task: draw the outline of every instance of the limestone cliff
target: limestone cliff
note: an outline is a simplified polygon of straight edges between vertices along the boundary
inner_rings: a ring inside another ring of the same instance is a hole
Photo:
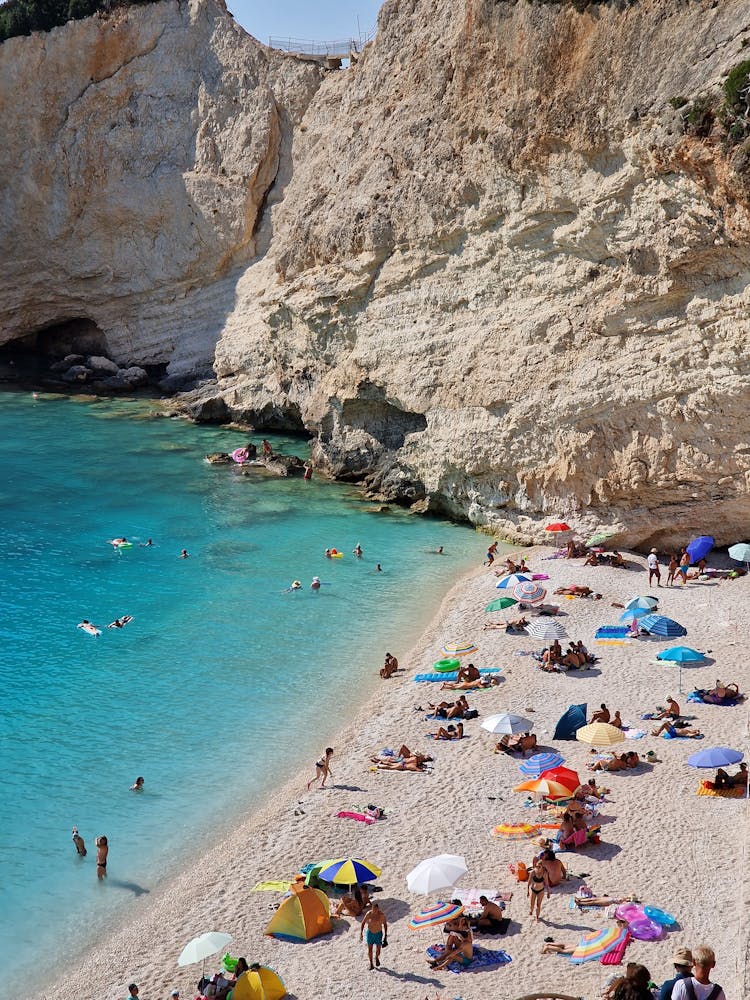
[[[470,518],[522,539],[540,539],[546,519],[562,517],[585,533],[606,526],[621,544],[671,543],[708,527],[723,542],[747,534],[750,484],[748,307],[750,303],[749,143],[727,143],[720,120],[686,133],[683,108],[719,101],[724,75],[748,55],[750,12],[744,0],[646,0],[575,7],[507,0],[388,0],[381,11],[377,37],[353,68],[321,78],[316,68],[269,52],[245,35],[209,0],[166,4],[64,27],[45,37],[13,40],[0,48],[0,89],[14,140],[2,156],[3,195],[0,321],[4,341],[76,315],[96,321],[116,362],[167,362],[173,375],[213,372],[213,378],[185,397],[185,405],[202,417],[242,416],[263,424],[305,427],[314,434],[317,461],[338,476],[361,480],[381,495]],[[49,85],[6,101],[21,63]]]

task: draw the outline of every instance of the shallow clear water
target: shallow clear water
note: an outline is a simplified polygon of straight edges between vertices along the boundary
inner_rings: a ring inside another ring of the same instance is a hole
[[[386,648],[404,653],[454,579],[483,556],[484,540],[468,528],[398,513],[374,515],[349,489],[325,482],[238,475],[236,469],[204,463],[205,452],[234,449],[247,439],[238,433],[167,419],[142,419],[149,405],[127,401],[90,403],[19,393],[0,394],[0,507],[3,529],[0,547],[0,718],[2,906],[0,913],[1,996],[11,996],[42,954],[47,971],[149,890],[196,848],[214,819],[248,807],[311,752],[316,755],[370,685]],[[96,883],[94,836],[108,835],[110,856],[107,883]],[[76,823],[90,852],[78,860],[70,838]],[[274,437],[274,448],[305,455],[301,441]],[[83,617],[104,628],[97,639],[75,628]],[[121,534],[136,543],[119,555],[106,541]],[[135,619],[121,631],[103,627],[125,613]],[[331,545],[346,553],[341,560],[326,560],[322,552]],[[140,773],[147,781],[141,795],[127,790]],[[307,586],[315,573],[327,584],[315,595]],[[300,592],[283,592],[296,577],[305,585]],[[350,553],[358,541],[365,551],[360,561]],[[428,551],[444,544],[442,558]],[[137,545],[151,537],[152,549]]]

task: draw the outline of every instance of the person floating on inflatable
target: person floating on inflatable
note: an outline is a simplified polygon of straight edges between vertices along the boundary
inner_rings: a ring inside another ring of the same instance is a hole
[[[108,629],[120,629],[133,620],[133,616],[126,615],[116,619],[107,626]]]
[[[330,548],[330,557],[335,559],[339,558],[343,558],[343,553],[339,551],[335,548]]]
[[[330,548],[325,549],[325,557],[330,559],[332,556],[332,552]]]
[[[86,632],[86,633],[96,637],[101,635],[101,630],[99,629],[93,624],[88,620],[85,619],[78,623],[77,628],[81,629]]]
[[[314,576],[310,585],[310,589],[315,591],[319,590],[321,586],[321,582],[319,576]]]

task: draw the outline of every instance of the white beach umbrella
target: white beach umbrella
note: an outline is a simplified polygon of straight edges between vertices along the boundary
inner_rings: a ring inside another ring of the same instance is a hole
[[[500,713],[488,717],[480,724],[482,728],[493,734],[508,735],[529,732],[533,727],[533,722],[519,715],[512,713]]]
[[[447,888],[452,888],[459,879],[467,873],[465,857],[445,854],[423,860],[406,877],[408,887],[411,892],[425,895]]]
[[[178,966],[186,966],[200,962],[205,963],[205,959],[223,950],[232,940],[232,935],[221,932],[207,932],[189,941],[183,949],[177,961]]]
[[[746,543],[738,543],[728,548],[728,554],[733,560],[746,563],[749,569],[750,567],[750,544]]]
[[[545,620],[538,619],[525,626],[525,630],[528,635],[542,640],[567,638],[567,633],[563,625],[558,622],[549,619]]]

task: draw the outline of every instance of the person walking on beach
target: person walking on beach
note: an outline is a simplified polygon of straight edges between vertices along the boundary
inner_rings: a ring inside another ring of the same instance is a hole
[[[680,557],[678,569],[678,574],[676,578],[680,578],[683,585],[687,584],[688,571],[690,564],[690,557],[686,550],[687,549],[682,549],[681,557]]]
[[[657,550],[652,548],[647,558],[648,571],[649,575],[649,586],[652,586],[652,580],[656,578],[658,588],[660,585],[660,568],[657,555]]]
[[[486,553],[486,557],[487,565],[490,566],[494,563],[495,559],[495,555],[497,550],[498,544],[495,540],[489,546]]]
[[[715,955],[712,948],[705,946],[699,946],[692,951],[693,976],[678,980],[675,984],[672,991],[672,1000],[726,1000],[723,989],[717,984],[712,983],[709,977],[712,970],[715,966]]]
[[[84,840],[80,835],[76,826],[72,827],[72,839],[76,849],[77,853],[80,857],[85,857],[87,853]]]
[[[321,789],[325,787],[325,782],[328,776],[333,774],[330,765],[330,761],[334,753],[333,748],[327,746],[324,756],[316,762],[316,772],[315,777],[308,782],[307,787],[308,791],[314,783],[321,779]]]
[[[373,902],[370,910],[363,919],[360,926],[360,942],[366,932],[366,941],[370,970],[380,966],[380,958],[382,945],[387,945],[387,919],[377,902]]]
[[[106,836],[100,836],[94,839],[97,849],[97,878],[100,880],[106,877],[107,872],[108,842]]]
[[[529,915],[535,915],[537,923],[540,919],[541,910],[543,898],[545,891],[548,899],[550,896],[550,887],[549,876],[541,861],[537,861],[530,872],[527,884],[527,896],[530,901]]]
[[[136,1000],[139,996],[139,988],[136,983],[131,983],[128,987],[129,992],[128,996],[128,1000],[131,998],[136,998]]]
[[[676,554],[672,553],[668,565],[667,583],[666,584],[669,588],[673,585],[678,568],[678,562]]]

